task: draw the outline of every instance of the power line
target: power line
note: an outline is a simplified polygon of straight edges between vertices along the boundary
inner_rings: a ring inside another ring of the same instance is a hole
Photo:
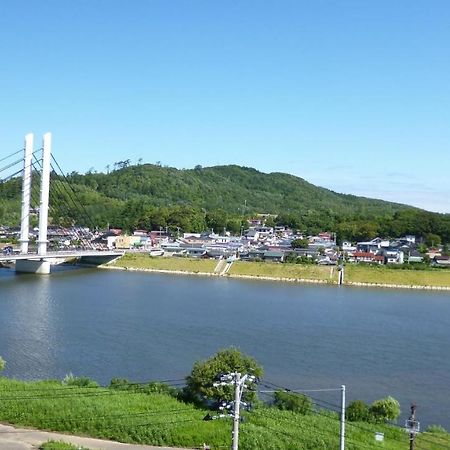
[[[148,427],[158,425],[170,425],[189,422],[199,422],[201,419],[185,419],[181,420],[169,421],[165,420],[160,422],[153,422],[137,423],[139,424],[134,423],[130,423],[126,424],[128,428],[138,427],[142,427],[146,426]],[[20,433],[20,434],[29,432],[32,433],[36,430],[17,430],[9,431],[5,430],[0,432],[0,434],[9,434]],[[101,429],[112,429],[116,428],[119,424],[113,424],[109,425],[104,425]],[[46,424],[51,424],[51,422],[43,422]],[[63,421],[60,422],[63,423]],[[120,425],[126,425],[122,424]]]
[[[69,385],[52,388],[25,388],[9,389],[9,392],[13,391],[20,392],[43,392],[64,391],[84,389],[110,389],[115,391],[119,391],[128,392],[125,387],[136,386],[149,387],[149,385],[156,383],[169,385],[169,387],[177,385],[185,385],[185,379],[170,379],[166,380],[153,380],[141,382],[130,382],[124,383],[123,387],[116,387],[113,385],[99,385],[85,386]],[[0,399],[2,398],[0,393]]]
[[[341,388],[319,389],[312,389],[308,390],[300,389],[292,389],[275,384],[268,381],[264,381],[266,382],[261,382],[261,385],[271,388],[275,387],[276,388],[285,392],[295,394],[307,392],[322,392],[341,391]],[[310,395],[308,395],[309,398],[318,402],[323,403],[327,405],[332,408],[337,408],[336,412],[340,412],[341,405],[336,404],[320,399],[318,399]],[[276,391],[267,391],[267,393],[273,393]],[[264,392],[263,390],[258,392]]]
[[[61,417],[49,420],[41,419],[39,420],[47,425],[56,425],[71,422],[75,422],[78,424],[103,420],[120,420],[130,418],[145,418],[153,416],[173,416],[190,412],[191,413],[195,412],[195,410],[191,408],[186,408],[184,409],[156,410],[157,411],[145,411],[140,413],[118,414],[108,414],[97,416],[86,417],[86,415],[80,416],[75,416]],[[7,431],[0,431],[0,433],[7,433]],[[200,418],[196,420],[200,420]]]
[[[346,425],[353,427],[372,434],[374,431],[365,427],[358,425],[353,422],[348,422],[347,420]],[[286,387],[277,385],[273,383],[266,381],[267,385],[266,383],[260,383],[267,386],[269,384],[287,392],[296,392]],[[325,414],[319,411],[313,410],[314,413],[322,416],[327,417],[333,420],[339,421],[339,417],[333,415]],[[329,411],[333,413],[338,413],[339,411],[332,409],[327,406],[322,406],[319,404],[313,402],[313,404]],[[327,404],[330,406],[338,407],[339,406],[319,399],[314,399],[318,402]],[[394,428],[401,428],[403,431],[403,427],[396,424],[388,424],[386,425],[391,426]],[[391,437],[388,439],[394,440],[398,442],[404,443],[404,441],[399,439],[395,437]],[[444,448],[450,448],[449,446]],[[312,399],[314,397],[309,397]]]
[[[319,430],[322,435],[326,434],[331,435],[335,438],[338,437],[338,432],[337,434],[332,431],[327,429],[323,429],[316,425],[312,423],[308,423],[307,426]],[[353,439],[348,439],[347,435],[346,437],[346,441],[357,446],[359,447],[357,448],[368,448],[368,449],[372,448],[362,443],[354,441]],[[294,422],[294,420],[287,417],[277,417],[279,418],[273,420],[278,420],[278,419],[286,421],[292,424],[299,424],[296,422]],[[272,431],[276,432],[280,432],[279,430],[274,429],[267,427],[264,425],[260,425],[261,427],[266,428]],[[298,437],[294,435],[293,435],[289,433],[292,437]],[[289,434],[286,432],[281,432],[283,433]]]
[[[47,393],[42,392],[41,396],[39,393],[30,395],[14,396],[0,396],[0,400],[4,401],[8,401],[37,400],[74,398],[78,396],[81,397],[102,397],[123,395],[127,394],[131,395],[132,394],[143,394],[147,393],[145,385],[140,388],[135,388],[138,390],[130,390],[110,388],[110,389],[105,388],[97,392],[93,392],[89,391],[85,392],[65,392],[63,391],[55,394]]]

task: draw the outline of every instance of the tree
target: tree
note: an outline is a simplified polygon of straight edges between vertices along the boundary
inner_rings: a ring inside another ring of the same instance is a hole
[[[226,212],[222,209],[217,209],[207,213],[205,218],[207,227],[210,229],[212,228],[215,232],[221,232],[225,228],[227,224],[228,216]]]
[[[447,256],[449,256],[450,255],[449,244],[448,245],[447,243],[443,245],[442,255]]]
[[[296,263],[298,258],[298,255],[294,252],[289,252],[285,257],[285,263]]]
[[[229,219],[226,224],[226,229],[235,235],[239,235],[243,226],[243,224],[242,220],[238,218],[233,218],[235,219]]]
[[[269,227],[270,227],[274,228],[276,225],[276,221],[275,223],[274,217],[270,216],[264,221],[264,226]]]
[[[275,392],[274,397],[275,397],[274,404],[278,409],[282,410],[286,410],[296,412],[304,415],[309,414],[312,410],[312,402],[310,398],[305,395],[280,390]]]
[[[295,239],[291,242],[291,246],[293,249],[298,248],[308,248],[309,242],[307,238],[303,238],[301,239]]]
[[[437,235],[432,233],[428,233],[425,237],[425,244],[429,247],[433,247],[438,246],[441,244],[441,240],[440,236]]]
[[[4,368],[6,363],[5,362],[1,356],[0,357],[0,373]]]
[[[234,397],[234,386],[226,386],[214,387],[212,383],[217,382],[219,375],[234,372],[247,373],[257,377],[261,377],[263,373],[262,367],[257,363],[255,359],[244,354],[236,348],[232,347],[220,351],[205,361],[196,361],[190,375],[186,379],[186,387],[184,390],[184,395],[187,400],[194,401],[200,401],[204,403],[213,400],[219,401],[220,400],[231,401]],[[246,390],[244,395],[246,400],[254,400],[256,396],[255,392]]]
[[[400,414],[400,403],[394,398],[390,396],[382,399],[377,400],[373,402],[369,409],[370,413],[376,421],[396,420]]]
[[[360,400],[355,400],[350,403],[346,409],[346,417],[348,421],[370,421],[370,416],[369,407],[364,401]]]

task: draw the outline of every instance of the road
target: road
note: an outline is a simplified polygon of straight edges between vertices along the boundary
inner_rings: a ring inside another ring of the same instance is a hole
[[[78,446],[87,448],[91,450],[187,450],[183,449],[170,447],[159,447],[142,445],[128,444],[98,439],[75,436],[51,432],[47,432],[30,429],[22,429],[0,424],[0,450],[37,450],[41,444],[50,440],[63,441]]]

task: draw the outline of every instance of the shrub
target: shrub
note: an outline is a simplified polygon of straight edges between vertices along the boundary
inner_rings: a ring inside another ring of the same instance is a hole
[[[144,384],[140,383],[131,383],[128,379],[124,378],[113,378],[110,383],[109,388],[118,390],[129,391],[144,393],[157,393],[166,394],[171,396],[177,398],[179,394],[179,390],[168,385],[164,383],[158,382],[152,382]]]
[[[447,433],[447,430],[443,427],[440,425],[429,425],[426,430],[426,432],[439,434],[443,434]]]
[[[99,387],[98,383],[91,379],[87,377],[75,377],[71,372],[64,377],[62,383],[68,386],[87,387]]]
[[[164,383],[158,382],[151,382],[147,384],[142,386],[141,386],[140,390],[147,393],[153,393],[166,394],[176,398],[178,397],[180,393],[179,389],[170,386]]]
[[[108,388],[112,389],[123,390],[131,390],[133,387],[133,385],[128,379],[124,378],[112,378],[108,387]]]
[[[289,252],[285,257],[284,262],[287,263],[296,263],[297,261],[297,254],[294,252]]]
[[[369,409],[369,411],[374,420],[380,422],[388,420],[395,420],[399,417],[400,413],[400,407],[399,403],[394,397],[389,396],[387,397],[373,402]]]
[[[346,416],[347,420],[352,422],[361,421],[370,421],[370,416],[369,407],[366,403],[361,400],[355,400],[350,403],[346,409]]]
[[[274,404],[278,409],[291,411],[302,414],[309,414],[312,410],[312,402],[310,398],[305,395],[283,391],[279,390],[281,391],[276,391],[274,397],[275,397]]]

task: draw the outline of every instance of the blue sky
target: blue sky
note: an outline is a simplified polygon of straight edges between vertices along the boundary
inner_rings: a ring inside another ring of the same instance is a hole
[[[53,132],[53,153],[66,172],[93,169],[104,172],[107,165],[125,159],[155,163],[189,169],[197,165],[240,164],[266,172],[287,172],[336,191],[401,202],[440,212],[450,212],[450,2],[446,0],[379,0],[375,2],[359,0],[262,1],[126,0],[1,0],[0,11],[0,157],[21,148],[24,134],[33,131],[38,142],[45,131]]]

